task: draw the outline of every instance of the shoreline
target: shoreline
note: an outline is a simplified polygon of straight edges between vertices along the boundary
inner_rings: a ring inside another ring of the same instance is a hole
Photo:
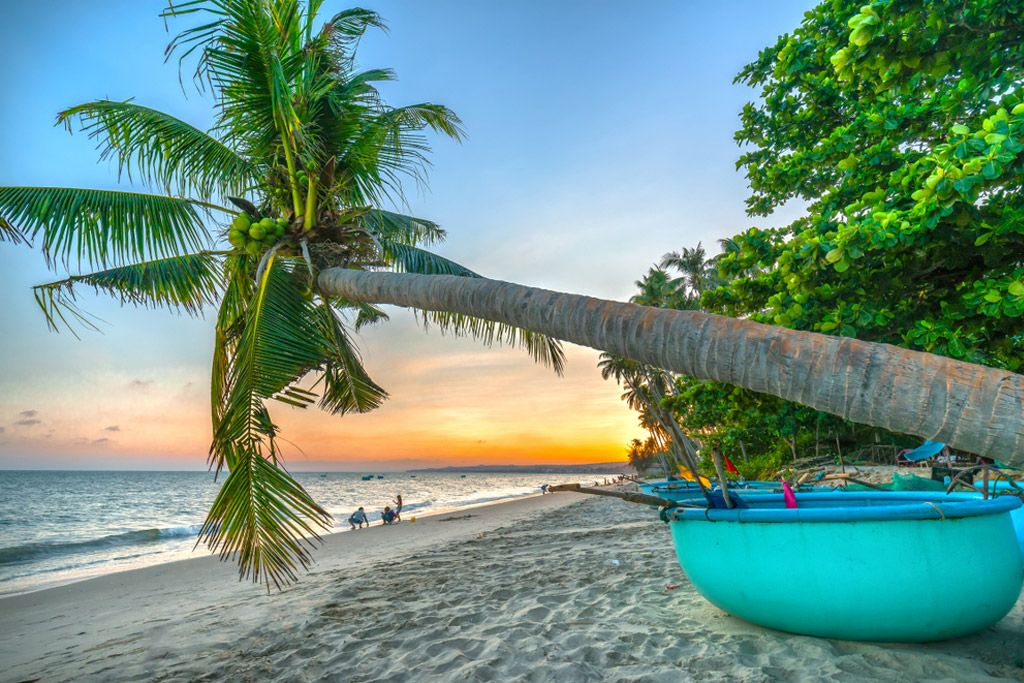
[[[329,536],[317,555],[318,562],[295,586],[268,594],[262,586],[238,582],[235,568],[210,557],[163,564],[4,599],[0,613],[0,680],[91,681],[314,681],[526,680],[535,681],[818,681],[901,680],[1024,681],[1024,599],[999,624],[972,637],[929,644],[892,644],[837,641],[780,633],[733,618],[701,599],[678,566],[667,529],[647,507],[560,491],[384,527]]]
[[[176,550],[156,550],[157,556],[149,560],[121,563],[106,561],[96,566],[44,571],[33,576],[29,579],[38,582],[25,586],[25,577],[20,577],[11,582],[0,583],[0,602],[13,597],[87,581],[115,574],[176,562],[197,560],[219,556],[209,553],[203,545],[193,549],[187,545]],[[534,488],[522,493],[481,499],[461,504],[441,504],[436,507],[431,506],[424,509],[415,504],[406,509],[405,522],[412,518],[423,519],[488,505],[500,504],[540,495]],[[341,512],[335,510],[335,526],[321,534],[321,539],[349,532],[347,518],[351,511]],[[380,526],[380,519],[373,519],[372,526]],[[192,534],[191,543],[195,541],[196,535]],[[193,524],[194,528],[198,529],[199,524]],[[10,587],[4,583],[14,583]]]
[[[0,680],[52,679],[44,663],[67,656],[65,651],[79,648],[86,653],[111,641],[126,638],[140,625],[171,622],[181,618],[184,607],[211,601],[233,605],[235,623],[255,626],[264,619],[263,609],[274,603],[284,605],[293,597],[313,589],[322,575],[355,567],[360,569],[386,562],[400,562],[417,553],[451,545],[504,526],[578,502],[571,494],[546,494],[538,493],[420,516],[394,525],[376,525],[356,531],[345,530],[325,535],[313,555],[314,563],[309,570],[300,572],[298,582],[280,591],[247,581],[239,581],[235,565],[214,555],[176,560],[105,574],[56,586],[0,597],[0,631],[6,635],[0,642]]]

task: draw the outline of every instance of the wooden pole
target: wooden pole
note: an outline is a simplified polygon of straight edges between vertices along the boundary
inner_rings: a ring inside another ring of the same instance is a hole
[[[550,486],[548,490],[553,492],[562,491],[617,498],[629,502],[651,506],[668,507],[677,507],[678,503],[666,499],[637,492],[624,492],[584,487],[579,484],[562,484]]]
[[[734,508],[728,489],[728,482],[724,473],[721,456],[717,449],[713,448],[712,453],[714,465],[719,479],[723,497],[726,508]]]

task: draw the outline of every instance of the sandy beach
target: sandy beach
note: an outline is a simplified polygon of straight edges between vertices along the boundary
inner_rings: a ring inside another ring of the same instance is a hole
[[[676,564],[666,529],[649,509],[612,500],[559,493],[439,515],[409,523],[329,536],[317,555],[318,565],[297,585],[277,594],[236,580],[233,567],[206,558],[163,564],[0,600],[0,679],[7,681],[423,681],[821,681],[1024,681],[1024,599],[996,627],[971,638],[926,645],[883,645],[824,640],[769,631],[732,618],[700,599]]]

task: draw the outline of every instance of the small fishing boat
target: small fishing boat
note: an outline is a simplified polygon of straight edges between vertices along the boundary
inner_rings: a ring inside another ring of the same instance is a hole
[[[703,499],[703,492],[698,482],[683,480],[660,480],[649,482],[638,482],[638,487],[641,492],[649,495],[676,502],[699,501]],[[749,480],[751,481],[729,481],[729,493],[736,492],[744,493],[763,492],[782,492],[781,482]],[[818,487],[807,485],[803,485],[794,490],[805,492],[815,491],[828,492],[840,490],[832,487]],[[714,490],[720,487],[714,483],[710,489]]]
[[[1010,515],[1023,504],[1016,496],[999,496],[985,500],[976,494],[917,492],[799,492],[797,508],[787,508],[782,494],[737,491],[743,508],[676,507],[666,511],[679,563],[699,593],[724,611],[756,624],[798,634],[850,640],[925,642],[969,635],[995,624],[1009,612],[1020,594],[1024,573]],[[951,599],[967,587],[972,594],[969,600]]]
[[[1010,515],[1014,528],[1021,553],[1022,561],[1024,561],[1024,505],[1022,507],[1012,511]],[[1024,487],[1024,482],[1017,481],[1013,483],[1005,480],[989,481],[989,493],[998,493],[1016,491]],[[976,487],[981,488],[981,482],[975,482]]]
[[[371,480],[373,479],[373,475],[363,475],[361,478],[361,480],[366,481]]]
[[[381,480],[385,478],[384,475],[377,475],[376,479]]]

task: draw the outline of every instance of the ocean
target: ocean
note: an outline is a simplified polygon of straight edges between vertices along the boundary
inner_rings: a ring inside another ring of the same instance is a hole
[[[117,571],[209,554],[205,546],[195,547],[196,535],[220,484],[207,472],[0,471],[0,595],[26,592]],[[539,492],[541,484],[601,480],[608,475],[497,474],[487,473],[382,473],[383,478],[362,479],[365,473],[300,473],[294,476],[335,519],[335,531],[348,530],[347,517],[361,505],[376,524],[385,505],[390,505],[396,494],[404,496],[403,518],[450,511]]]

